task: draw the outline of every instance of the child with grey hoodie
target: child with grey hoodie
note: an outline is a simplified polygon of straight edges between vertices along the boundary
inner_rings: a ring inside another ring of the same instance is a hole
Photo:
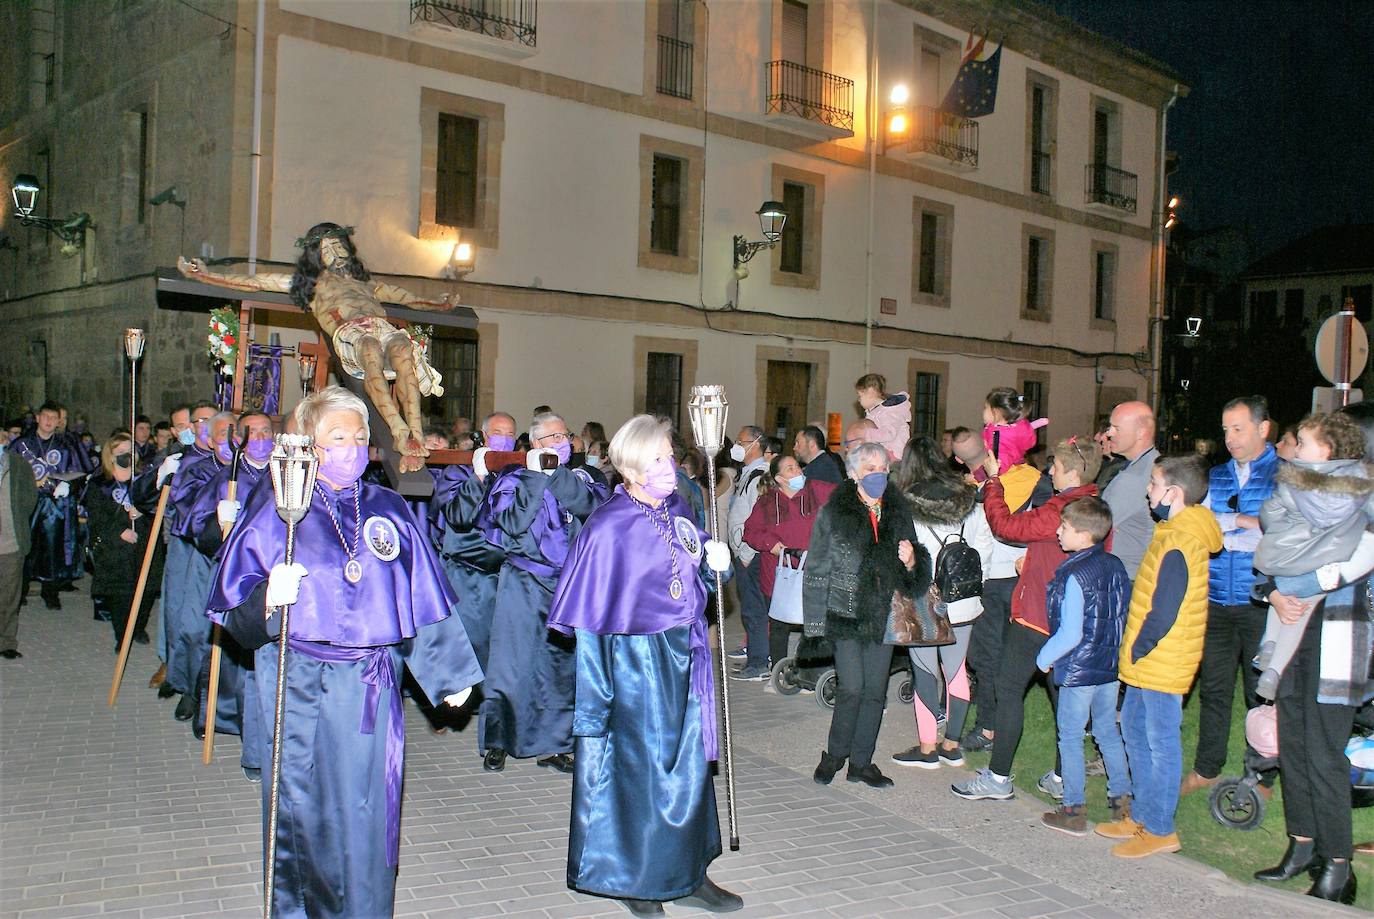
[[[1374,518],[1374,482],[1362,460],[1366,443],[1359,425],[1346,414],[1311,414],[1297,425],[1297,457],[1279,469],[1274,493],[1261,508],[1260,519],[1263,535],[1253,561],[1256,570],[1275,577],[1282,593],[1286,580],[1314,573],[1323,592],[1335,591],[1340,584],[1342,563],[1352,562],[1352,556],[1374,553],[1374,536],[1366,536],[1366,527]],[[1317,597],[1306,597],[1308,612],[1297,622],[1284,624],[1271,607],[1255,664],[1262,671],[1256,693],[1269,700],[1275,698],[1280,678],[1299,645]]]

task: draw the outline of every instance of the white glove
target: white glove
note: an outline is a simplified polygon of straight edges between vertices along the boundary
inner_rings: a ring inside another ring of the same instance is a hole
[[[1318,568],[1315,573],[1319,584],[1323,591],[1329,592],[1334,590],[1339,586],[1341,573],[1341,563],[1333,562]]]
[[[729,548],[726,543],[718,540],[707,540],[704,545],[707,566],[713,571],[723,573],[729,570],[731,561]]]
[[[458,708],[465,704],[472,692],[471,686],[459,692],[444,697],[443,703],[454,708]]]
[[[160,489],[163,485],[165,480],[176,473],[182,460],[180,455],[173,455],[166,458],[159,467],[156,480],[156,486]]]
[[[489,471],[485,462],[485,457],[491,450],[486,447],[480,447],[473,451],[472,464],[475,473],[480,479],[484,479],[488,475]]]
[[[546,470],[542,468],[541,457],[546,456],[558,456],[553,450],[545,448],[530,449],[526,454],[526,463],[527,469],[534,471],[541,471],[550,476],[557,467]]]
[[[299,562],[288,565],[279,562],[271,570],[268,581],[266,597],[266,606],[271,609],[293,604],[298,601],[300,582],[309,572]]]
[[[216,512],[217,519],[219,524],[222,529],[232,525],[236,520],[242,505],[239,501],[226,499],[218,502]]]
[[[70,495],[70,484],[66,481],[59,481],[54,488],[52,495],[54,499],[60,499]]]

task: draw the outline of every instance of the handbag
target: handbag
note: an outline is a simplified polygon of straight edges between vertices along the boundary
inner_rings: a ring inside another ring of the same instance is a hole
[[[952,644],[955,640],[945,603],[939,599],[937,588],[932,584],[923,603],[907,596],[900,591],[893,591],[884,643],[905,646],[926,647]]]
[[[769,618],[789,624],[803,624],[803,571],[807,553],[803,552],[794,567],[791,563],[791,554],[785,550],[780,557],[776,571],[774,586],[768,612]]]

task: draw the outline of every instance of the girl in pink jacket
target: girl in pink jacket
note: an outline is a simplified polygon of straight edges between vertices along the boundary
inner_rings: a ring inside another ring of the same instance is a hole
[[[893,461],[900,459],[910,438],[911,400],[907,392],[900,392],[889,396],[886,392],[886,379],[881,374],[869,373],[859,378],[855,386],[858,401],[865,411],[866,417],[874,422],[878,429],[878,436],[872,440],[883,444]]]

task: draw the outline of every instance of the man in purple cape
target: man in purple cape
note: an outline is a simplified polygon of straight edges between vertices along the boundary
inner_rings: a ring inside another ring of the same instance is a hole
[[[31,466],[38,488],[38,504],[32,518],[31,547],[25,566],[25,596],[29,580],[39,580],[42,598],[49,609],[61,609],[59,592],[83,573],[78,501],[80,480],[96,468],[96,464],[77,437],[59,430],[62,408],[49,401],[39,408],[33,432],[13,440],[8,449]]]
[[[707,867],[722,851],[710,761],[717,758],[716,705],[705,608],[708,590],[702,576],[706,567],[723,572],[729,568],[729,549],[700,530],[689,505],[678,495],[668,425],[644,414],[628,421],[612,439],[607,454],[626,482],[589,517],[564,566],[549,617],[550,629],[576,635],[575,770],[567,877],[570,888],[620,899],[635,916],[662,916],[666,899],[720,913],[742,908],[742,899],[717,887],[706,875]]]

